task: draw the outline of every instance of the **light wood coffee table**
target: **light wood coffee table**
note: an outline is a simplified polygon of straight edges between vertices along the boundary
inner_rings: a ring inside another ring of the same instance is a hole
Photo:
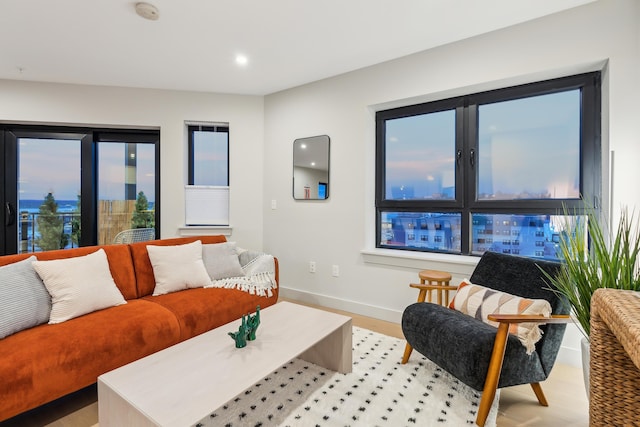
[[[261,311],[256,340],[248,342],[246,347],[238,349],[227,333],[237,331],[240,324],[239,320],[195,337],[100,376],[98,382],[99,427],[147,426],[180,427],[192,425],[287,362],[297,357],[335,371],[346,373],[352,370],[352,325],[350,317],[286,302],[280,302]]]

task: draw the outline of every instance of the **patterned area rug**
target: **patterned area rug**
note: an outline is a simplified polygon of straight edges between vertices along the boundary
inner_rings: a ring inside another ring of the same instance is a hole
[[[199,422],[198,427],[218,426],[239,427],[294,426],[306,427],[313,426],[331,427],[360,426],[372,427],[429,426],[474,426],[481,393],[470,388],[415,351],[406,366],[400,364],[405,345],[404,341],[360,328],[353,327],[353,373],[340,374],[298,359],[289,362]],[[492,406],[486,426],[496,426],[498,394]]]

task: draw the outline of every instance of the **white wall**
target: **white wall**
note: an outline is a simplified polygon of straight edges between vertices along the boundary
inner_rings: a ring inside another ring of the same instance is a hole
[[[185,121],[228,122],[230,127],[230,221],[234,231],[230,238],[242,246],[260,249],[263,244],[263,198],[261,182],[263,173],[263,97],[226,95],[189,92],[36,83],[0,80],[0,122],[40,122],[48,124],[61,124],[127,127],[149,127],[161,130],[161,238],[177,236],[179,226],[184,226],[184,186],[187,182],[187,150]]]
[[[639,155],[640,123],[636,102],[640,97],[637,78],[640,67],[640,3],[635,0],[601,0],[586,6],[343,75],[267,96],[265,100],[265,198],[278,201],[276,211],[265,205],[265,248],[280,258],[282,294],[399,322],[403,308],[416,299],[416,291],[409,289],[408,284],[417,281],[417,271],[426,267],[453,271],[454,283],[469,275],[477,258],[411,254],[385,255],[385,251],[374,250],[375,110],[604,68],[604,119],[603,128],[605,192],[608,197],[608,149],[615,150],[613,205],[625,204],[636,206],[640,201],[640,193],[634,188],[640,180]],[[331,137],[331,198],[321,203],[294,201],[290,195],[292,146],[293,139],[325,133]],[[565,341],[567,357],[576,362],[579,334],[573,329]],[[340,277],[331,277],[332,264],[340,265]],[[317,273],[308,273],[308,261],[317,262]]]

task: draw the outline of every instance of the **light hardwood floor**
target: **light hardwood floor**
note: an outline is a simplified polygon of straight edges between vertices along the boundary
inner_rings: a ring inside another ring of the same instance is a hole
[[[542,384],[550,406],[545,408],[539,405],[530,386],[526,385],[502,389],[497,423],[499,427],[531,426],[542,427],[560,426],[565,427],[588,427],[588,407],[581,369],[557,363],[548,380]],[[97,391],[94,385],[29,412],[1,423],[0,427],[31,427],[39,426],[62,427],[95,427],[98,423]],[[341,311],[314,306],[353,317],[353,325],[372,330],[386,335],[403,338],[401,325]]]

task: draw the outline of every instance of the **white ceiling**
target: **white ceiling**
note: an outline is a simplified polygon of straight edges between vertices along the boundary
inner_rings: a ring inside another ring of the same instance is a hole
[[[135,14],[133,1],[119,0],[0,0],[0,78],[22,80],[263,95],[336,75],[519,23],[587,3],[591,0],[149,0],[159,9],[160,19],[156,21],[145,20]],[[240,68],[235,62],[235,56],[240,53],[249,57],[249,64]]]

